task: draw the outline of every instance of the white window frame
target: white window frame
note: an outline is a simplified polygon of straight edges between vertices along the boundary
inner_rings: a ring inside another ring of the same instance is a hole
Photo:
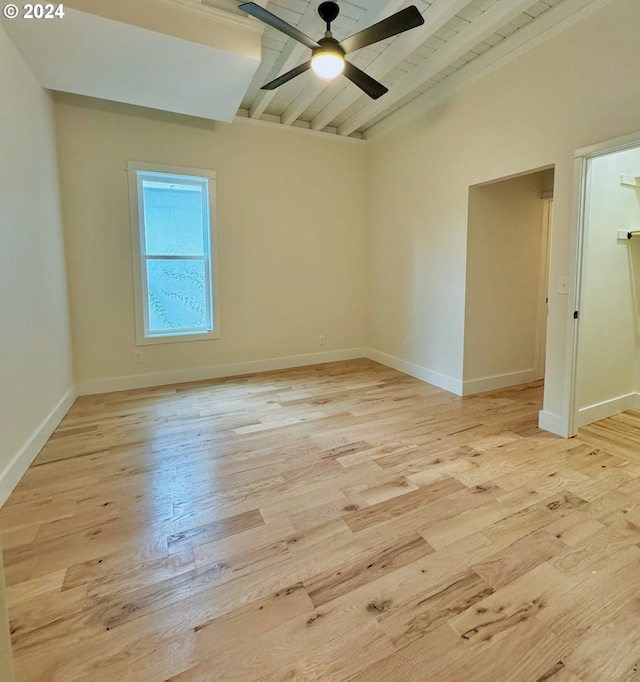
[[[128,161],[129,193],[135,316],[136,342],[137,346],[191,341],[216,339],[220,338],[218,269],[217,256],[216,201],[216,175],[214,171],[208,170]],[[148,256],[145,251],[144,244],[145,239],[143,194],[140,190],[143,179],[154,179],[154,173],[160,181],[169,176],[177,181],[201,185],[207,189],[208,205],[205,211],[209,226],[204,235],[204,257],[162,256]],[[212,328],[207,330],[164,330],[160,332],[151,332],[149,328],[149,317],[146,260],[160,257],[179,260],[204,260],[205,268],[205,277],[212,296],[207,296],[207,310]]]

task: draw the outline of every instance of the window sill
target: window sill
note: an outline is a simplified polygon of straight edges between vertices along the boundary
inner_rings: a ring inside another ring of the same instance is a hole
[[[220,339],[220,332],[215,330],[210,332],[177,334],[173,335],[151,336],[142,336],[138,335],[136,341],[137,346],[153,345],[162,344],[199,341]]]

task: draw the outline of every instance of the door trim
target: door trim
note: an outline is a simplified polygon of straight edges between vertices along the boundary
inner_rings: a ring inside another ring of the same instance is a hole
[[[577,434],[578,426],[577,387],[578,353],[580,329],[579,311],[584,288],[585,266],[584,268],[587,206],[590,186],[590,161],[597,157],[640,146],[640,130],[630,134],[578,149],[574,154],[575,170],[574,198],[575,214],[573,225],[573,295],[570,299],[572,305],[569,309],[567,322],[568,356],[569,360],[565,374],[568,374],[565,383],[567,393],[565,403],[568,407],[567,414],[567,435],[571,437]],[[574,310],[579,314],[574,319]]]
[[[553,195],[542,196],[541,239],[538,296],[536,332],[536,342],[534,364],[535,380],[544,379],[545,371],[545,359],[546,353],[549,282],[550,243],[551,233],[553,202]]]

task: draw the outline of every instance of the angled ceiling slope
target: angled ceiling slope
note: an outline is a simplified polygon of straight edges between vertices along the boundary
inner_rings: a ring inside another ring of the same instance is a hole
[[[2,19],[4,27],[43,87],[50,89],[222,121],[232,121],[260,64],[262,28],[230,6],[231,11],[189,0],[67,0],[64,4],[65,18],[44,20]]]
[[[340,135],[372,139],[396,127],[452,96],[460,90],[596,12],[612,0],[365,0],[339,0],[340,14],[332,26],[333,35],[339,41],[410,5],[415,5],[425,19],[422,26],[351,53],[348,59],[390,90],[378,99],[372,101],[344,77],[327,82],[307,72],[274,90],[261,90],[261,86],[309,59],[308,48],[270,27],[265,30],[262,41],[263,59],[241,105],[240,116]],[[317,12],[319,0],[270,0],[267,9],[315,40],[323,35],[324,25]]]

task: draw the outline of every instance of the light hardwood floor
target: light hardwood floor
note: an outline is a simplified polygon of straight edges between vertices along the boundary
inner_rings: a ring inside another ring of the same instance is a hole
[[[565,441],[535,428],[543,394],[539,383],[462,399],[372,362],[362,360],[218,381],[79,398],[0,513],[17,682],[216,682],[222,680],[404,682],[636,682],[638,678],[640,537],[639,414],[628,412],[583,429],[578,437]]]

